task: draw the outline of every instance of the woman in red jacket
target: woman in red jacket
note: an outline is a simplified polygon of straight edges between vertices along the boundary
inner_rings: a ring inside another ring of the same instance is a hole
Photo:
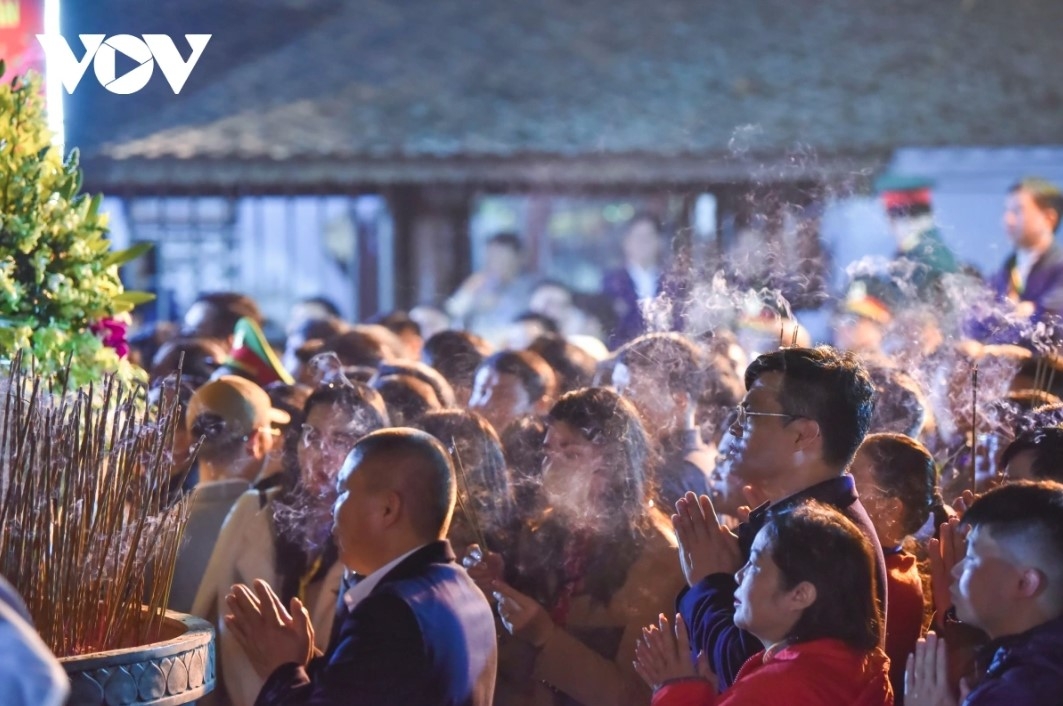
[[[735,624],[755,635],[766,648],[745,662],[732,686],[720,695],[704,665],[695,671],[690,654],[687,630],[679,615],[674,633],[661,615],[660,625],[647,628],[636,649],[636,670],[654,690],[652,706],[892,706],[892,692],[888,678],[888,659],[879,647],[883,629],[882,611],[874,599],[872,548],[853,523],[837,511],[813,501],[772,516],[754,540],[749,561],[737,574]]]

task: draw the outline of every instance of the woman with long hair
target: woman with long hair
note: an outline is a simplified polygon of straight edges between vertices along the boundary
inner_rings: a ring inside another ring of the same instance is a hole
[[[563,395],[548,414],[542,482],[543,509],[522,522],[500,556],[487,553],[469,572],[496,602],[503,629],[496,700],[500,703],[569,704],[644,704],[650,695],[633,669],[634,645],[642,625],[671,606],[683,580],[677,563],[675,538],[668,519],[648,501],[650,443],[635,408],[611,389],[587,388]]]

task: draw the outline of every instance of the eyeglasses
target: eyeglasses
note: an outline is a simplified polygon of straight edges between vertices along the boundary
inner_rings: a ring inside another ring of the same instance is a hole
[[[735,415],[735,420],[732,426],[740,428],[746,428],[749,417],[775,417],[791,419],[796,419],[799,415],[784,413],[756,412],[752,411],[741,405],[737,405]]]
[[[333,432],[327,435],[314,427],[307,424],[303,424],[301,430],[300,438],[302,443],[307,446],[314,447],[329,445],[335,448],[341,448],[352,449],[358,441],[358,437],[353,434],[345,432]]]

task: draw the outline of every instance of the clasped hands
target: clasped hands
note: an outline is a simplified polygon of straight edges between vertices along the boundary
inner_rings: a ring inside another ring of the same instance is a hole
[[[232,613],[224,617],[225,624],[244,650],[253,668],[263,679],[267,678],[279,667],[285,664],[295,663],[305,667],[314,655],[314,630],[307,610],[298,598],[293,597],[290,604],[290,611],[284,607],[279,598],[267,582],[256,579],[251,587],[241,584],[234,585],[225,600]]]
[[[932,631],[925,637],[918,640],[913,653],[909,655],[906,665],[904,688],[905,706],[954,706],[966,699],[970,690],[966,680],[960,679],[959,698],[955,696],[949,677],[947,646],[945,642]]]
[[[692,586],[713,573],[736,573],[742,564],[741,555],[737,537],[720,522],[710,499],[707,495],[698,496],[691,491],[676,502],[676,512],[671,519],[677,537],[681,568],[688,585]]]
[[[650,688],[655,691],[668,682],[677,679],[696,677],[707,679],[713,686],[714,690],[718,688],[716,675],[712,672],[704,653],[699,654],[696,663],[692,658],[687,627],[680,614],[676,614],[674,631],[663,613],[659,615],[659,625],[651,625],[642,629],[642,637],[636,642],[634,666],[635,670]]]

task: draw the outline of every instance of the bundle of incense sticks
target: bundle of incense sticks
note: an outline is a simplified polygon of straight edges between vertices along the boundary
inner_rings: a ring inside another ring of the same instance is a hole
[[[47,389],[40,377],[24,370],[22,355],[16,355],[6,381],[0,381],[0,424],[0,571],[21,594],[44,641],[60,657],[153,642],[158,639],[169,596],[177,553],[188,514],[188,502],[169,498],[172,450],[178,415],[176,397],[158,413],[135,403],[143,391],[107,376],[100,384],[73,391]]]

